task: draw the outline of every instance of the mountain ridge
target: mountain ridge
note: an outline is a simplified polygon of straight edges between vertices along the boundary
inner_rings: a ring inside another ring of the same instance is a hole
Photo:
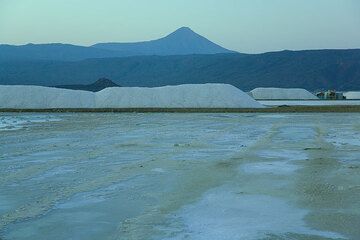
[[[109,50],[100,49],[61,43],[57,43],[35,44],[30,43],[23,45],[16,45],[0,44],[0,60],[43,60],[66,61],[77,61],[92,58],[100,58],[117,57],[126,56],[125,53],[109,51]]]
[[[116,42],[102,43],[98,43],[91,46],[92,47],[102,49],[118,51],[124,51],[133,52],[137,55],[163,55],[161,56],[173,55],[205,54],[230,53],[234,53],[236,52],[224,48],[216,44],[204,37],[198,34],[191,29],[187,27],[182,27],[164,37],[154,40],[139,42],[118,43]]]
[[[183,27],[160,39],[143,42],[125,43],[100,43],[90,46],[80,46],[71,44],[57,43],[35,44],[16,45],[0,44],[0,60],[43,60],[66,61],[78,61],[93,58],[102,58],[123,57],[149,55],[160,55],[164,56],[171,55],[208,54],[225,53],[233,53],[233,51],[228,50],[216,44],[194,32],[189,28]]]
[[[0,64],[0,84],[9,84],[14,85],[18,84],[50,86],[76,84],[90,84],[93,78],[105,77],[111,79],[116,79],[116,83],[125,87],[137,86],[142,87],[154,87],[168,85],[211,83],[225,83],[233,85],[245,91],[251,90],[258,87],[303,88],[312,91],[324,89],[333,89],[347,91],[360,90],[360,49],[352,50],[317,50],[273,52],[253,55],[249,54],[224,54],[202,55],[154,56],[137,56],[118,58],[90,59],[74,62],[44,61],[22,61],[4,62]]]

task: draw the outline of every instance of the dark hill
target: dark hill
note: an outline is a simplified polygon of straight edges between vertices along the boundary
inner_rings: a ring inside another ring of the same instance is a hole
[[[94,83],[85,85],[86,84],[68,85],[58,85],[53,87],[60,88],[76,90],[82,90],[96,92],[100,91],[106,88],[113,87],[121,87],[107,78],[101,78]]]

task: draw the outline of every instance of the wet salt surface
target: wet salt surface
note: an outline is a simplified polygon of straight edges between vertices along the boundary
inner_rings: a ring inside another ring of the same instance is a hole
[[[18,115],[12,114],[10,115],[0,114],[0,131],[8,131],[21,129],[27,126],[31,126],[31,124],[37,123],[54,122],[61,121],[61,119],[50,115],[34,115],[30,114]]]
[[[318,231],[310,228],[306,225],[303,219],[308,214],[307,210],[301,209],[291,205],[290,203],[283,199],[262,195],[241,195],[231,192],[231,189],[225,187],[213,190],[205,195],[198,203],[185,207],[173,218],[179,219],[185,224],[177,235],[167,239],[196,239],[200,240],[213,239],[225,240],[238,239],[245,239],[250,240],[263,239],[271,234],[275,234],[279,236],[284,236],[288,233],[304,234],[310,236],[318,236],[333,239],[345,239],[341,235],[331,232]]]
[[[353,119],[360,119],[360,114],[332,114],[330,119],[326,114],[281,114],[281,118],[274,114],[65,114],[9,114],[13,119],[62,119],[54,124],[46,121],[28,125],[15,131],[0,132],[0,239],[62,239],[227,239],[360,239],[360,233],[354,222],[360,220],[359,188],[360,176],[358,165],[360,158],[360,148],[353,136],[360,134],[360,125]],[[342,214],[335,218],[328,216]]]
[[[240,170],[246,173],[255,174],[265,174],[286,175],[290,175],[301,168],[300,164],[296,164],[296,161],[306,160],[308,157],[306,153],[304,152],[292,150],[265,150],[263,151],[258,151],[257,155],[265,160],[269,160],[266,162],[260,162],[250,163],[244,164],[240,166]]]
[[[263,151],[258,151],[257,154],[258,156],[273,159],[279,159],[292,161],[305,160],[309,157],[308,156],[307,153],[303,151],[289,150],[265,150]]]
[[[240,169],[246,173],[259,174],[263,174],[270,173],[272,174],[287,175],[291,174],[300,168],[300,167],[289,163],[284,161],[279,161],[275,162],[266,162],[254,163],[244,164]]]
[[[332,143],[333,144],[338,147],[341,146],[347,146],[349,147],[354,146],[359,147],[360,145],[360,133],[355,131],[353,130],[355,129],[344,129],[344,131],[340,132],[332,132],[328,134],[327,138],[328,142]]]

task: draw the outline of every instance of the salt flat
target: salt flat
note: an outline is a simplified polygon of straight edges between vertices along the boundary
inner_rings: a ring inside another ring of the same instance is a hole
[[[360,100],[261,100],[258,102],[266,106],[280,106],[284,105],[293,106],[359,106],[360,104]]]
[[[360,113],[341,114],[337,113],[266,114],[256,113],[198,113],[194,114],[176,113],[35,113],[0,113],[0,233],[0,238],[7,240],[76,239],[96,240],[101,239],[221,239],[267,240],[290,239],[360,239],[360,209],[360,145],[356,138],[360,133]]]

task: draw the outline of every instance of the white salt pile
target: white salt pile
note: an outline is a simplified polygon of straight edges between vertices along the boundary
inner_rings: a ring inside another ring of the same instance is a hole
[[[0,88],[0,108],[27,109],[36,109],[59,108],[94,108],[95,101],[93,93],[84,91],[67,90],[54,88],[35,86],[7,86],[2,85]]]
[[[96,93],[36,86],[0,86],[0,108],[29,109],[70,108],[261,108],[263,106],[239,89],[231,85],[223,84],[212,84],[171,86],[152,88],[141,88],[137,87],[131,88],[108,88]]]
[[[352,92],[348,92],[344,93],[344,96],[347,98],[345,99],[352,100],[360,100],[360,91],[350,91]]]
[[[315,95],[304,89],[296,88],[256,88],[250,92],[254,99],[259,100],[318,100],[318,99]]]
[[[154,108],[259,108],[261,105],[242,91],[231,85],[223,84],[204,84],[200,85],[190,84],[189,85],[169,86],[154,88],[111,88],[105,89],[96,94],[96,106],[100,108],[110,107],[111,108],[133,108],[137,107]]]

